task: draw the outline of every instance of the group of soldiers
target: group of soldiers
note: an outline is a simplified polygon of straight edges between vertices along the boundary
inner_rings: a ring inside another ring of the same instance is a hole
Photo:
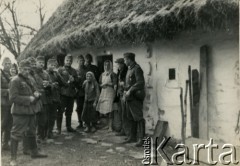
[[[98,81],[100,74],[97,67],[92,64],[92,57],[89,53],[84,57],[81,55],[78,56],[78,69],[72,68],[73,58],[71,54],[66,54],[64,61],[64,66],[59,67],[56,59],[52,58],[47,61],[47,67],[45,71],[45,57],[39,56],[36,58],[31,57],[25,60],[20,61],[18,65],[18,69],[11,64],[11,60],[8,58],[3,59],[3,70],[1,70],[1,92],[2,142],[2,149],[7,151],[10,147],[11,153],[11,160],[10,165],[16,165],[17,151],[19,141],[23,140],[23,153],[29,155],[33,158],[44,158],[48,155],[42,154],[38,151],[37,144],[44,142],[48,138],[53,138],[53,129],[56,121],[57,130],[57,134],[61,134],[63,115],[65,112],[66,122],[66,128],[68,132],[77,132],[71,127],[71,122],[75,98],[77,105],[77,112],[79,123],[77,129],[84,128],[84,123],[81,118],[84,105],[86,101],[86,95],[85,90],[82,85],[86,79],[86,73],[92,72]],[[137,142],[136,146],[142,146],[145,133],[145,122],[143,116],[143,102],[145,95],[144,89],[145,83],[142,69],[135,61],[135,53],[125,53],[123,58],[119,58],[114,62],[118,65],[116,97],[118,100],[118,112],[122,122],[122,127],[120,132],[115,135],[123,135],[127,136],[124,143]],[[11,143],[9,147],[9,140]]]

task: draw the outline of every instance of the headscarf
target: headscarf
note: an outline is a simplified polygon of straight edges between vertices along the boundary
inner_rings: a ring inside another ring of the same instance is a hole
[[[83,87],[86,87],[84,88],[88,90],[90,85],[93,86],[95,86],[97,82],[93,72],[90,71],[86,73],[86,78],[88,74],[89,75],[90,74],[92,78],[91,83],[91,84],[87,81],[89,80],[85,80],[83,84]]]

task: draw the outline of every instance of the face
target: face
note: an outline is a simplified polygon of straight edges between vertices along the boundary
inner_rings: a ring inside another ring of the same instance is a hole
[[[110,63],[109,62],[105,62],[104,65],[104,69],[105,71],[109,71],[110,69]]]
[[[87,74],[86,76],[86,80],[89,81],[93,80],[92,79],[92,75],[91,74]]]
[[[11,66],[11,61],[10,60],[6,60],[3,64],[4,69],[6,70],[10,70]]]
[[[36,63],[36,67],[40,69],[43,69],[44,68],[45,62],[40,60],[41,61],[37,61]]]
[[[34,62],[31,63],[31,68],[36,68],[36,63]]]
[[[30,71],[30,67],[22,67],[24,68],[19,68],[20,73],[25,76],[28,76]]]
[[[48,70],[51,71],[55,70],[56,68],[56,64],[52,63],[50,64],[48,64]]]
[[[127,66],[130,66],[131,62],[132,61],[128,58],[124,57],[124,61]]]
[[[67,60],[66,58],[64,62],[65,66],[69,66],[69,68],[72,64],[72,60],[68,58]]]
[[[17,70],[15,68],[11,68],[10,71],[11,76],[13,76],[17,75]]]
[[[86,58],[86,62],[87,66],[89,64],[91,64],[91,59],[90,58]]]
[[[84,65],[85,61],[84,59],[80,59],[79,61],[79,65],[82,66]]]
[[[117,63],[117,68],[120,70],[122,70],[124,65],[125,64],[119,63]]]

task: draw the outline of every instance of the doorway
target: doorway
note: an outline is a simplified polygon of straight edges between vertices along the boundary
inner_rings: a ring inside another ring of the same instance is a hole
[[[104,72],[104,61],[109,60],[112,62],[113,60],[113,55],[111,54],[109,55],[103,55],[97,56],[97,63],[98,69],[100,74]]]

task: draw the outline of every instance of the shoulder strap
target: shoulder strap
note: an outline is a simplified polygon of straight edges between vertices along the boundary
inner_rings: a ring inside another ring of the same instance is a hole
[[[7,76],[5,72],[1,69],[1,72],[4,77],[7,81],[9,84],[10,80]]]

